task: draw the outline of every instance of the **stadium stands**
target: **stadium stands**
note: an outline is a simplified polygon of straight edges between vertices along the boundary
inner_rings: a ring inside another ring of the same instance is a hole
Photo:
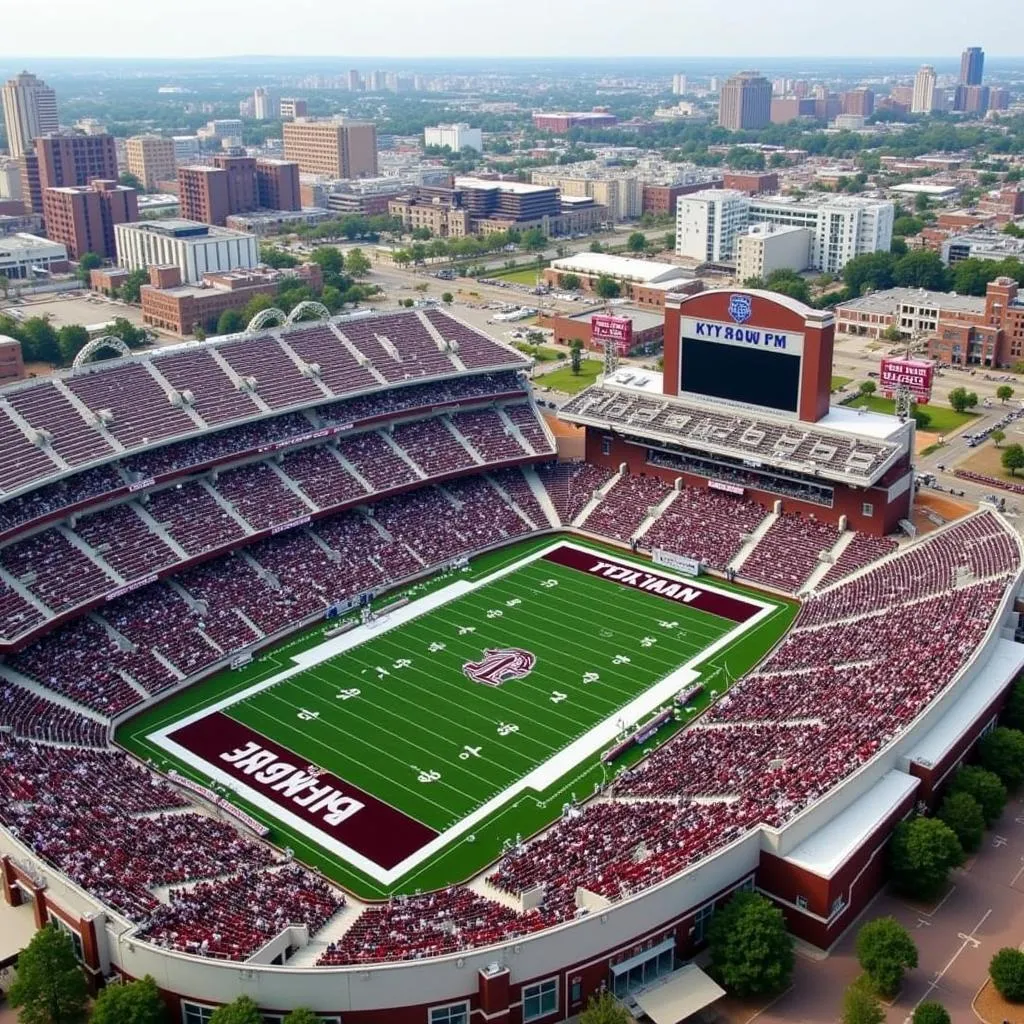
[[[621,477],[604,496],[601,501],[580,526],[584,529],[610,537],[621,542],[628,542],[648,516],[650,508],[662,502],[670,493],[670,487],[659,477],[629,474]]]
[[[568,526],[583,510],[593,496],[594,492],[606,484],[613,474],[608,470],[585,463],[551,463],[538,466],[538,474],[551,499],[562,524]]]
[[[839,530],[833,525],[791,513],[784,513],[775,520],[739,569],[741,576],[751,581],[794,593],[805,583],[819,563],[819,555],[833,547],[839,538]]]

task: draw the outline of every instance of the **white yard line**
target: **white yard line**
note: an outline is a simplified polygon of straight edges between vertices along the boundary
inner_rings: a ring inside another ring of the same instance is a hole
[[[569,547],[594,555],[591,549],[560,540],[475,581],[459,580],[396,610],[370,627],[361,624],[343,635],[324,642],[292,657],[293,666],[205,707],[148,735],[147,739],[185,763],[202,772],[383,885],[390,885],[472,829],[506,804],[528,790],[541,793],[582,761],[615,741],[625,725],[631,726],[672,700],[675,694],[700,677],[696,667],[777,612],[779,606],[745,594],[724,590],[698,579],[676,575],[657,565],[656,572],[661,576],[758,607],[757,614],[720,636],[715,642],[697,652],[692,658],[583,734],[388,871],[253,789],[169,738],[171,733],[213,713],[225,709],[438,608],[513,573],[558,548]],[[631,560],[602,555],[605,561],[621,561],[627,565],[641,565]]]

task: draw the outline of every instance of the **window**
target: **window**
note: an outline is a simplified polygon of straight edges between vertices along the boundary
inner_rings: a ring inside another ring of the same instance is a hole
[[[862,503],[862,514],[866,517],[873,517],[873,503]]]
[[[523,1022],[529,1022],[554,1013],[557,1009],[558,995],[557,978],[551,978],[533,985],[523,987]]]
[[[429,1013],[429,1024],[467,1024],[468,1018],[468,1001],[430,1008]]]
[[[76,958],[79,962],[84,963],[84,953],[81,935],[61,918],[51,911],[50,914],[50,921],[56,928],[70,937],[74,950]]]
[[[198,1004],[183,1001],[181,1005],[182,1011],[183,1024],[208,1024],[215,1007]]]
[[[695,943],[703,942],[706,936],[707,927],[710,920],[714,913],[714,903],[709,903],[700,909],[695,916],[693,928],[693,938]]]
[[[581,1001],[582,997],[582,984],[580,980],[574,980],[571,985],[570,994],[570,1003],[575,1004]]]
[[[603,436],[601,440],[601,446],[602,454],[607,456],[611,454],[612,442],[612,438],[609,436]]]
[[[795,901],[797,908],[803,910],[808,910],[808,902],[807,898],[801,895],[797,895]]]

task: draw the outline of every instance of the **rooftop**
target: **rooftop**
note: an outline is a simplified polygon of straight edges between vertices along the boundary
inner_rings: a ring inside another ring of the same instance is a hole
[[[125,230],[138,231],[170,237],[186,239],[190,238],[215,237],[229,238],[234,237],[252,237],[247,233],[180,218],[165,218],[157,221],[142,221],[115,225],[115,230]]]
[[[985,301],[983,297],[966,296],[951,292],[941,292],[901,287],[874,292],[839,304],[836,310],[849,309],[861,312],[894,313],[900,304],[924,306],[980,314],[984,312]]]
[[[484,179],[468,176],[455,177],[454,188],[459,189],[497,190],[519,194],[528,194],[549,193],[555,190],[553,186],[536,185],[514,181],[494,180]]]
[[[629,319],[633,325],[634,332],[646,331],[656,327],[662,327],[664,323],[664,315],[635,307],[617,305],[611,310],[614,316]],[[601,311],[591,309],[573,313],[567,318],[576,321],[589,321],[594,315],[601,315]],[[661,377],[658,373],[657,377],[660,383]]]
[[[588,253],[578,254],[553,261],[551,265],[555,270],[593,275],[606,275],[617,278],[633,278],[645,284],[653,284],[671,280],[689,279],[693,276],[683,268],[669,263],[638,259],[603,253]]]
[[[26,233],[18,233],[0,238],[0,253],[29,252],[35,250],[43,250],[64,249],[64,246],[47,238]]]

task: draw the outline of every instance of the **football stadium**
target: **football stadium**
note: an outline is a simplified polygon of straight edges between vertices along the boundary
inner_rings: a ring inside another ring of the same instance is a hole
[[[721,290],[668,300],[663,372],[615,366],[556,412],[561,423],[583,431],[583,459],[539,409],[525,356],[439,308],[329,316],[321,307],[259,318],[244,333],[133,354],[106,338],[87,345],[71,370],[0,389],[0,843],[4,898],[31,930],[52,922],[70,934],[94,986],[151,975],[184,1024],[203,1024],[216,1007],[246,993],[269,1020],[300,1004],[331,1021],[448,1024],[566,1020],[605,988],[657,1024],[676,1024],[722,992],[694,963],[716,909],[737,890],[757,890],[778,905],[794,935],[825,950],[848,928],[883,884],[883,848],[896,823],[936,796],[998,714],[1024,663],[1019,600],[1024,552],[1018,532],[991,506],[919,532],[914,520],[914,420],[830,406],[833,315],[770,292]]]

